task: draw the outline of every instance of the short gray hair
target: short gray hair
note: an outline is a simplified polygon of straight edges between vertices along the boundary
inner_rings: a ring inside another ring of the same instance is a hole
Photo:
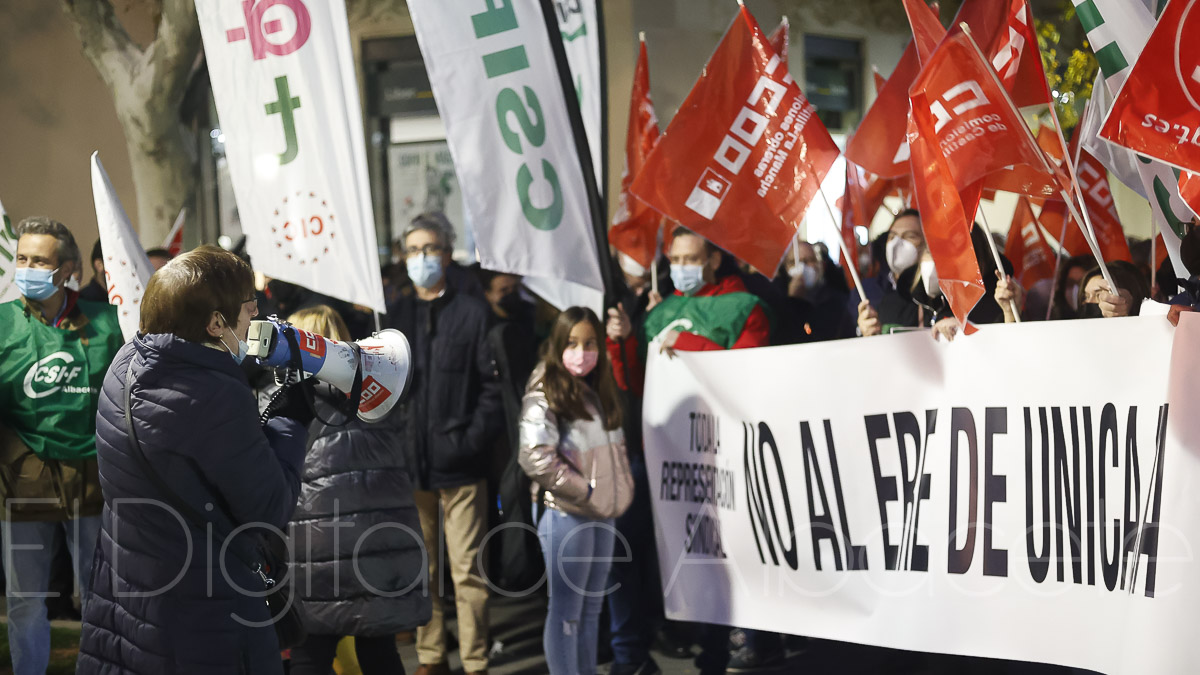
[[[25,235],[47,235],[52,236],[58,240],[57,253],[59,265],[69,261],[81,262],[81,255],[72,232],[63,223],[44,216],[36,216],[24,219],[17,225],[16,234],[18,240]]]
[[[432,211],[420,214],[413,218],[410,224],[404,231],[399,242],[402,248],[410,235],[420,229],[434,233],[438,238],[441,246],[452,252],[456,239],[456,233],[452,225],[444,213],[440,211]]]

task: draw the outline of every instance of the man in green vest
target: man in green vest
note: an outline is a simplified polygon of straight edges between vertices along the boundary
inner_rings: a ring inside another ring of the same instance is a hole
[[[656,349],[670,356],[676,351],[721,350],[768,346],[770,336],[770,321],[763,302],[748,291],[738,274],[717,277],[725,253],[701,236],[683,227],[676,227],[669,250],[670,274],[676,292],[664,299],[652,298],[638,340],[628,340],[633,333],[633,323],[622,306],[609,310],[606,328],[608,350],[619,385],[638,396],[642,394],[645,355],[648,349]],[[695,662],[702,675],[725,673],[728,666],[764,667],[777,665],[782,659],[782,641],[778,635],[746,631],[748,636],[731,656],[729,649],[730,628],[723,626],[703,626],[698,637],[701,651]]]
[[[72,557],[81,597],[86,597],[103,504],[95,456],[95,422],[98,396],[104,375],[123,341],[114,306],[79,300],[78,293],[64,287],[81,259],[73,234],[62,224],[43,216],[23,220],[17,227],[15,283],[22,297],[0,306],[0,494],[3,498],[3,519],[0,523],[5,568],[9,643],[15,675],[45,674],[50,654],[50,627],[45,603],[57,535],[61,529]]]

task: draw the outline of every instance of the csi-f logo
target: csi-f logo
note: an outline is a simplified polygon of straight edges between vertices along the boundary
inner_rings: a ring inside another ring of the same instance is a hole
[[[52,354],[39,360],[30,367],[25,376],[23,386],[24,392],[27,397],[33,399],[40,399],[54,394],[64,386],[72,384],[83,371],[83,367],[71,365],[75,362],[74,356],[67,352],[61,351]]]
[[[306,43],[311,31],[311,18],[303,0],[243,0],[243,10],[246,26],[226,30],[227,42],[233,43],[248,39],[254,60],[264,59],[269,54],[277,56],[286,56],[298,50]],[[267,20],[266,16],[269,10],[277,6],[292,13],[291,34],[286,40],[278,41],[269,40],[267,36],[281,33],[285,30],[282,11],[271,13],[275,18]]]
[[[721,173],[736,177],[744,167],[752,151],[762,140],[771,118],[775,115],[793,81],[790,75],[784,71],[781,80],[777,81],[771,77],[778,69],[781,62],[776,54],[768,63],[764,73],[759,78],[713,156],[716,165],[724,171],[719,171],[712,167],[706,168],[697,184],[685,202],[685,206],[707,219],[712,219],[731,186],[731,180]]]
[[[989,103],[988,99],[977,81],[969,80],[958,84],[952,87],[930,105],[930,109],[935,118],[935,133],[940,132],[945,126],[951,122],[951,112],[956,116]],[[946,106],[952,106],[948,113]]]

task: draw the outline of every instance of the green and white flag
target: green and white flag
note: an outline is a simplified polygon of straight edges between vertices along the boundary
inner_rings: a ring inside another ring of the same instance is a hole
[[[4,208],[0,202],[0,303],[8,302],[17,299],[19,295],[14,282],[17,239],[14,227]]]
[[[597,0],[555,0],[556,17],[558,21],[572,80],[576,89],[598,189],[602,195],[606,187],[603,159],[605,153],[603,132],[604,118],[603,79],[601,67],[601,28]]]
[[[1120,90],[1155,26],[1155,13],[1166,4],[1160,0],[1072,0],[1099,63],[1105,86],[1114,99]],[[1143,189],[1139,192],[1147,197],[1177,275],[1186,279],[1190,274],[1181,261],[1179,250],[1184,224],[1189,222],[1193,214],[1178,194],[1178,175],[1175,169],[1165,164],[1138,156],[1137,168]],[[1097,142],[1092,134],[1084,142],[1085,148]]]

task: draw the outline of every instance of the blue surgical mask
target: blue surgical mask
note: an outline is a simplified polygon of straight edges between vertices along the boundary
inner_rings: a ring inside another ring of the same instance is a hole
[[[676,289],[685,294],[691,294],[700,289],[704,284],[704,265],[671,264],[670,269],[670,276]]]
[[[14,281],[21,295],[28,299],[36,301],[43,301],[54,295],[60,289],[54,284],[53,277],[59,270],[33,269],[35,268],[16,268]]]
[[[423,254],[407,258],[406,265],[408,274],[413,283],[418,287],[427,289],[436,285],[441,279],[443,275],[442,260],[440,256],[427,256]]]
[[[248,343],[237,338],[235,333],[233,336],[238,343],[238,350],[236,354],[226,343],[224,337],[220,338],[221,343],[226,349],[237,364],[241,365],[248,354]],[[232,325],[219,314],[230,330],[232,335]]]

